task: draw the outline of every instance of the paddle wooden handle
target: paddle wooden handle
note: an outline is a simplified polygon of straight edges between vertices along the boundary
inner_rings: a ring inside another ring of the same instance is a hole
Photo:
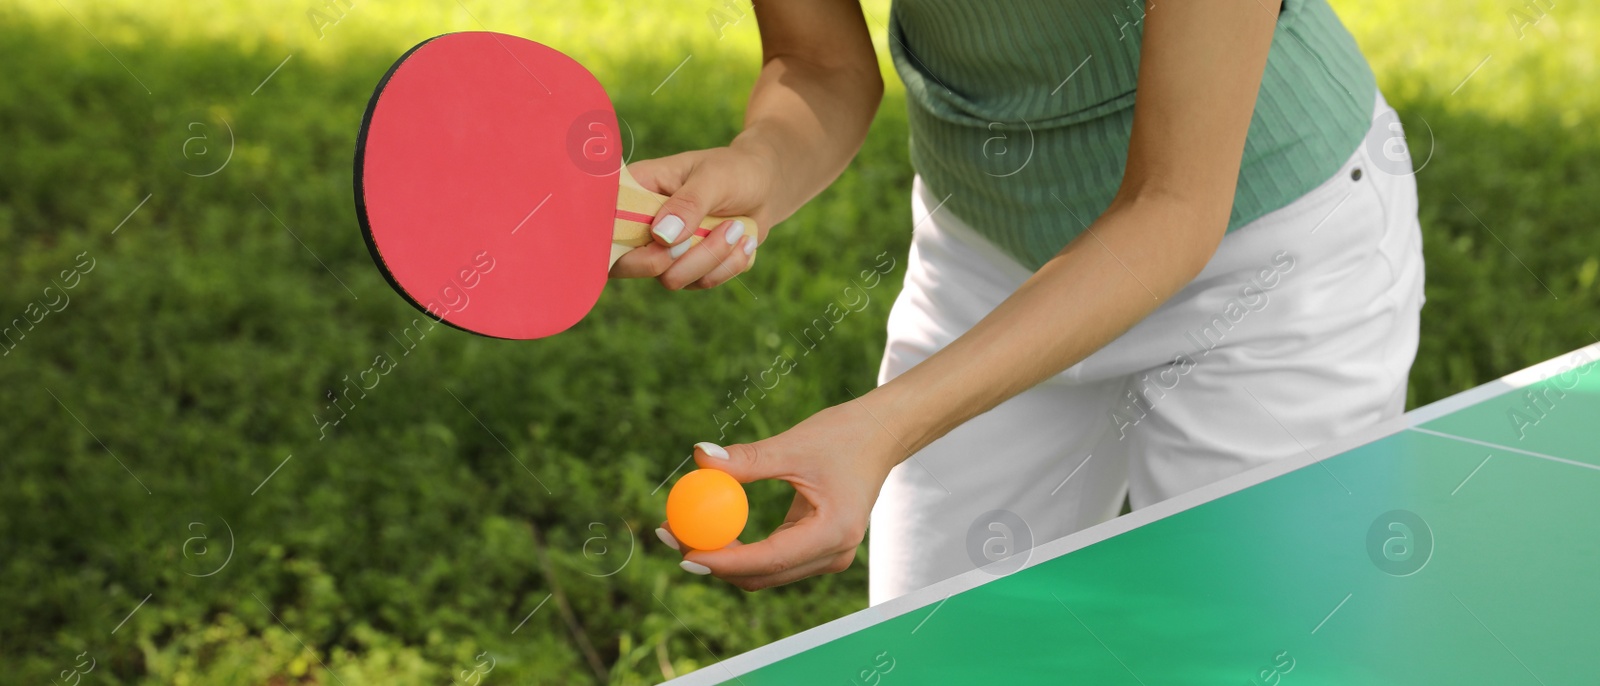
[[[644,189],[623,166],[620,171],[619,190],[610,262],[612,266],[623,255],[635,248],[647,245],[653,241],[650,222],[669,197]],[[745,216],[721,217],[706,216],[697,227],[708,232],[727,220],[736,220],[744,222],[746,236],[756,236],[758,226],[754,220]],[[691,244],[699,242],[704,237],[692,234],[688,240]],[[752,253],[751,264],[756,257]]]

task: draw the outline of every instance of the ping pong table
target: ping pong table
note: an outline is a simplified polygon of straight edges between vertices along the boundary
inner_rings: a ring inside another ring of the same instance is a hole
[[[1600,684],[1600,380],[1600,342],[1414,411],[1376,427],[1144,508],[669,681],[674,686],[729,683],[750,686],[838,684],[1218,684],[1268,686],[1326,684]]]

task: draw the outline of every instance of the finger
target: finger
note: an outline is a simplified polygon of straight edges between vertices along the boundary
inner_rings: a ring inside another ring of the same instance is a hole
[[[778,574],[742,577],[718,577],[745,591],[754,591],[784,585],[815,576],[842,572],[849,568],[855,557],[854,550],[815,560],[796,568]]]
[[[695,150],[654,159],[635,162],[627,165],[628,172],[643,188],[662,195],[671,195],[679,189],[694,167],[703,151]]]
[[[741,483],[748,483],[756,480],[787,477],[789,473],[786,467],[770,449],[763,450],[764,440],[753,443],[722,446],[708,442],[695,443],[693,457],[699,467],[723,471],[728,473]]]
[[[653,239],[660,245],[673,246],[686,242],[711,210],[718,208],[725,199],[724,195],[731,184],[714,177],[713,165],[705,170],[698,170],[691,166],[684,175],[682,185],[671,192],[670,196],[657,212],[651,231]]]
[[[756,246],[756,237],[751,235],[743,235],[720,263],[704,276],[689,285],[687,289],[696,290],[712,288],[736,277],[748,269]]]
[[[734,576],[718,575],[718,577],[746,591],[753,591],[794,582],[812,576],[843,571],[850,565],[856,552],[852,549],[829,557],[823,557],[778,574],[746,576]],[[796,526],[813,512],[814,508],[806,498],[796,495],[786,516],[786,521],[774,530],[773,534]]]
[[[612,267],[608,274],[609,278],[657,278],[673,264],[673,259],[668,248],[653,242],[643,246],[637,247],[622,255]]]
[[[704,192],[692,189],[684,192],[704,151],[691,151],[665,157],[628,164],[628,172],[641,187],[658,194],[672,196],[657,212],[650,225],[654,244],[668,247],[686,241],[705,214]]]
[[[692,245],[683,241],[669,251],[677,257],[659,279],[668,290],[679,290],[703,278],[731,254],[737,251],[736,244],[745,236],[745,223],[735,220],[730,222],[724,222],[713,230],[702,240]]]
[[[677,552],[683,552],[684,548],[670,529],[670,524],[667,522],[663,522],[655,531],[658,538],[663,544]]]
[[[795,526],[802,520],[813,513],[814,509],[810,502],[797,493],[792,500],[791,507],[786,514],[784,522],[777,527],[768,536]],[[736,540],[725,547],[744,544]]]
[[[662,522],[655,532],[659,540],[665,545],[680,553],[692,552],[694,549],[687,548],[677,539],[675,534],[671,530],[670,522]],[[735,540],[724,547],[731,547],[743,545],[743,543]]]
[[[806,498],[796,493],[792,501],[790,510],[786,513],[785,524],[796,522],[813,513],[815,509],[810,501]]]
[[[785,518],[784,522],[774,529],[769,536],[793,527],[801,520],[810,515],[814,510],[810,503],[803,497],[796,495],[793,500],[791,507]],[[723,548],[745,545],[736,539]]]
[[[789,529],[795,526],[806,517],[811,515],[814,510],[809,501],[797,494],[794,498],[790,510],[786,515],[785,521],[768,534],[768,537],[779,532]],[[737,545],[745,545],[741,542],[736,540],[725,547]]]
[[[805,518],[813,513],[814,509],[810,502],[798,493],[793,498],[790,508],[785,517],[785,521],[773,530],[768,536],[793,527]],[[736,540],[725,547],[744,544]]]
[[[712,551],[692,551],[684,558],[721,578],[750,577],[777,575],[801,568],[815,560],[832,557],[848,548],[841,527],[833,524],[821,516],[813,514],[797,522],[792,527],[776,531],[764,540],[739,546]]]
[[[709,574],[709,569],[699,564],[686,559],[687,554],[694,551],[682,544],[670,530],[670,524],[664,521],[662,526],[656,529],[656,533],[659,539],[666,545],[686,558],[680,562],[680,567],[686,571],[699,575]],[[724,549],[743,545],[741,541],[735,540],[725,545]]]

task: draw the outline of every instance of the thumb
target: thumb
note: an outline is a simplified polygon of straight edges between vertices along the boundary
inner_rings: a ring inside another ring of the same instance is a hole
[[[710,442],[703,442],[695,444],[694,457],[698,466],[726,472],[742,483],[774,478],[783,478],[787,473],[773,451],[761,449],[763,440],[755,443],[732,445],[724,447]]]
[[[669,196],[678,190],[694,168],[698,151],[691,151],[658,158],[637,161],[627,165],[628,172],[642,187],[653,192]]]
[[[669,191],[670,184],[661,184],[661,192],[670,196],[656,213],[652,226],[653,237],[658,243],[668,246],[683,244],[696,232],[707,215],[718,209],[725,203],[730,184],[721,181],[715,177],[719,175],[691,163],[682,171],[681,182]]]

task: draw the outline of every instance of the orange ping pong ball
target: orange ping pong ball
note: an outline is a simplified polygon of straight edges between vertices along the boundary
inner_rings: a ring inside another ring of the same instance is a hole
[[[748,501],[740,483],[726,472],[712,469],[697,469],[681,477],[669,492],[666,508],[667,518],[672,533],[683,545],[695,550],[714,550],[722,548],[737,539],[745,526],[748,515]]]

